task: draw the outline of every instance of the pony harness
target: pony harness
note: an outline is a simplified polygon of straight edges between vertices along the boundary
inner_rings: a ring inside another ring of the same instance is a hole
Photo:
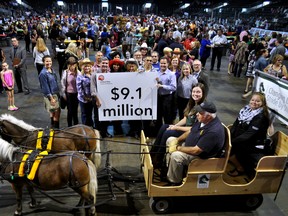
[[[33,180],[38,169],[39,165],[41,161],[44,156],[48,155],[48,151],[44,151],[40,152],[36,150],[28,150],[24,155],[22,159],[20,164],[18,173],[19,177],[24,177],[26,173],[28,179],[31,180]]]
[[[50,129],[50,131],[47,129],[43,130],[39,130],[38,133],[36,147],[37,150],[47,150],[49,152],[51,150],[52,146],[52,144],[54,136],[54,130],[52,129]]]

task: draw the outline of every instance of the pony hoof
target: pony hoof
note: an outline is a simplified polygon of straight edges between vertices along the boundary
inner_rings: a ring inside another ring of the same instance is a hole
[[[38,202],[29,202],[29,208],[33,209],[34,208],[35,208],[40,205],[41,202],[40,201]]]
[[[29,204],[29,208],[32,208],[30,209],[36,208],[37,204],[33,203],[30,202]]]
[[[22,212],[18,212],[17,209],[14,213],[14,216],[21,216],[22,214]]]

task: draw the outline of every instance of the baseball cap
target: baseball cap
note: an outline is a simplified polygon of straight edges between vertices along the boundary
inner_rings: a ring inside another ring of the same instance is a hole
[[[202,102],[199,106],[198,104],[195,108],[195,109],[197,112],[201,112],[205,111],[211,113],[216,113],[217,110],[215,105],[214,104],[214,103],[207,101]]]

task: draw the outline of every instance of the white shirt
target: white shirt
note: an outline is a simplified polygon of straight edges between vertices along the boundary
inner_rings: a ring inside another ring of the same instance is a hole
[[[47,47],[46,51],[42,52],[39,52],[36,47],[34,47],[33,52],[33,58],[35,58],[35,62],[33,63],[43,64],[43,62],[42,58],[47,55],[50,55],[50,53]]]
[[[227,44],[227,39],[225,35],[223,35],[219,36],[218,34],[211,40],[213,41],[211,41],[213,45],[217,47],[218,46],[222,46],[223,44]]]

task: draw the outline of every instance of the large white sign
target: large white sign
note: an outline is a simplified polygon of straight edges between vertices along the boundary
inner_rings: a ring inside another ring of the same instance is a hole
[[[123,73],[101,73],[97,74],[97,88],[99,95],[102,104],[98,112],[100,121],[121,120],[155,120],[157,117],[157,92],[156,81],[157,73],[150,73],[128,72]]]
[[[285,80],[274,77],[266,73],[261,72],[257,72],[256,75],[255,79],[255,83],[256,91],[264,93],[266,98],[269,109],[279,120],[288,125],[288,82]]]

